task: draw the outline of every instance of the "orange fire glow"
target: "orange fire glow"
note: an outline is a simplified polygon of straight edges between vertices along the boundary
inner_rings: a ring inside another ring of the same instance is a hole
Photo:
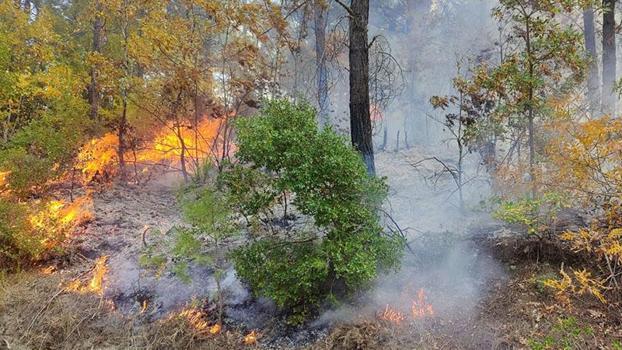
[[[252,345],[256,344],[260,334],[254,330],[252,331],[244,337],[243,342],[246,345]]]
[[[102,136],[92,140],[88,144],[84,145],[78,155],[78,164],[81,169],[84,176],[87,180],[91,180],[97,173],[101,174],[106,171],[111,172],[112,169],[117,160],[119,141],[117,135],[113,133],[107,133]]]
[[[425,291],[421,288],[417,294],[417,298],[412,301],[411,309],[413,318],[417,319],[422,318],[428,316],[434,316],[435,313],[432,305],[427,303],[426,300]]]
[[[204,313],[200,310],[196,308],[188,308],[181,311],[178,317],[184,318],[190,325],[193,329],[200,333],[205,332],[208,328],[208,322],[204,320]]]
[[[147,300],[144,300],[141,307],[140,314],[142,314],[147,310],[148,306],[149,305]]]
[[[399,311],[394,309],[389,305],[387,304],[385,308],[378,316],[379,319],[391,322],[397,324],[399,324],[406,319],[405,315]]]
[[[218,119],[203,118],[198,124],[196,128],[189,125],[177,125],[173,123],[169,123],[156,132],[153,140],[145,145],[135,152],[128,150],[124,156],[127,162],[135,162],[141,166],[153,164],[161,164],[173,166],[179,165],[182,152],[187,159],[187,167],[193,167],[194,163],[214,156],[222,152],[222,140],[219,134],[226,120]],[[92,140],[83,147],[78,156],[79,165],[86,181],[90,181],[98,174],[115,175],[118,160],[119,142],[118,136],[114,133],[108,133],[100,137]],[[140,170],[146,172],[146,167]]]
[[[39,237],[41,245],[47,249],[51,249],[63,242],[75,227],[92,219],[91,205],[92,205],[90,196],[86,195],[77,199],[73,202],[66,202],[62,200],[52,200],[44,204],[41,209],[30,215],[29,220],[30,224]]]
[[[66,287],[66,290],[81,293],[93,293],[101,295],[103,294],[103,283],[108,271],[107,263],[108,259],[108,256],[101,256],[96,260],[91,279],[86,284],[79,279],[72,280]]]
[[[0,171],[0,188],[5,186],[7,183],[7,179],[11,172],[9,171]]]
[[[209,332],[210,334],[215,335],[220,333],[222,329],[222,326],[219,324],[214,324],[214,325],[210,327]]]
[[[415,297],[410,302],[410,313],[409,318],[412,317],[413,321],[427,317],[433,317],[435,313],[433,306],[427,302],[424,289],[419,289]],[[377,318],[386,321],[399,325],[407,318],[407,315],[387,304],[383,310],[377,313]]]

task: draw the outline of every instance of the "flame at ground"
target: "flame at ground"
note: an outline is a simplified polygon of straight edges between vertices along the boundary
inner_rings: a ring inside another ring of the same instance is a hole
[[[399,324],[406,319],[405,315],[399,311],[394,309],[387,304],[385,308],[382,312],[378,314],[378,318],[382,320],[391,322],[397,324]]]
[[[178,316],[186,320],[193,329],[199,333],[204,333],[208,331],[209,325],[207,321],[205,321],[205,315],[203,311],[196,308],[188,308],[181,311]]]
[[[29,220],[34,232],[39,236],[41,245],[47,249],[52,249],[64,241],[75,227],[92,219],[92,213],[91,209],[92,203],[90,196],[86,195],[71,202],[66,202],[62,200],[52,200],[48,202],[39,210],[30,215]]]
[[[425,317],[431,317],[435,315],[433,306],[427,302],[424,289],[419,289],[415,298],[411,301],[410,306],[411,316],[414,321]],[[383,310],[376,315],[378,319],[386,321],[399,325],[407,318],[405,314],[387,304]]]
[[[116,134],[112,133],[107,133],[100,137],[92,140],[90,142],[83,146],[78,155],[78,166],[80,167],[85,178],[89,180],[96,176],[96,174],[101,174],[105,172],[111,172],[116,163],[118,154],[119,140]]]
[[[3,187],[7,185],[7,179],[11,173],[10,171],[0,171],[0,189]]]
[[[215,335],[220,333],[222,329],[222,326],[219,324],[213,324],[215,325],[211,326],[209,330],[210,334]]]
[[[244,337],[243,342],[246,345],[251,345],[256,344],[259,337],[260,336],[259,333],[254,330],[252,331]]]
[[[196,162],[216,156],[222,151],[223,138],[219,136],[226,120],[222,119],[216,119],[204,118],[196,127],[169,123],[160,129],[155,135],[154,139],[136,151],[129,149],[123,154],[127,163],[134,162],[139,165],[161,164],[175,166],[180,165],[182,153],[186,159],[188,167],[196,166]],[[119,144],[118,134],[108,133],[100,137],[92,140],[83,146],[78,156],[79,163],[78,165],[82,172],[86,181],[90,181],[98,175],[114,175],[117,171]]]
[[[412,301],[411,309],[413,318],[417,319],[418,318],[422,318],[428,316],[434,316],[434,310],[431,304],[428,304],[426,301],[425,291],[422,289],[420,289],[415,300]]]
[[[101,295],[103,294],[103,283],[108,271],[107,263],[108,259],[108,256],[102,256],[96,260],[93,270],[92,278],[87,283],[83,283],[80,279],[76,279],[72,281],[67,285],[66,290],[81,293],[93,293]]]

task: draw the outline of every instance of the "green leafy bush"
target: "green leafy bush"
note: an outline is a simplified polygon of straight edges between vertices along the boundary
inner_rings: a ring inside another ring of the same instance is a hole
[[[537,199],[526,198],[515,201],[501,201],[498,208],[493,212],[493,216],[498,219],[509,223],[522,225],[526,229],[529,234],[540,236],[544,232],[554,229],[559,211],[566,206],[564,198],[558,194],[554,193],[548,193]]]
[[[387,194],[387,186],[383,178],[368,177],[363,161],[346,140],[330,129],[318,130],[314,110],[306,104],[294,104],[284,100],[269,101],[259,116],[238,120],[237,127],[238,163],[227,165],[219,179],[232,206],[248,219],[250,233],[257,238],[233,252],[233,258],[238,275],[251,287],[255,294],[272,298],[280,306],[292,309],[299,314],[306,314],[323,301],[333,298],[335,294],[345,295],[375,279],[379,268],[393,268],[398,266],[404,242],[399,238],[384,235],[376,211]],[[278,203],[283,207],[283,219],[288,219],[287,209],[290,202],[297,213],[312,220],[313,228],[285,230],[262,229],[261,224],[275,219],[274,208]]]

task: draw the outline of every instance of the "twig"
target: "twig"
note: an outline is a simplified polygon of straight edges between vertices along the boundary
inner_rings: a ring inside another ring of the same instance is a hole
[[[19,339],[23,339],[27,336],[34,325],[36,321],[49,306],[55,299],[65,291],[65,288],[61,288],[55,293],[39,311],[33,318],[30,324],[24,333],[24,335]]]
[[[146,233],[152,228],[148,225],[146,225],[145,229],[143,231],[141,237],[142,235],[142,243],[144,248],[146,248],[148,246],[146,240]]]
[[[337,3],[347,11],[350,16],[355,17],[355,13],[354,12],[351,8],[341,1],[339,0],[335,0],[336,4]]]
[[[380,208],[380,211],[393,223],[398,231],[399,234],[401,235],[405,242],[405,244],[409,251],[413,254],[415,254],[414,251],[406,240],[406,236],[405,231],[401,229],[399,225],[389,213],[384,210],[385,209]]]

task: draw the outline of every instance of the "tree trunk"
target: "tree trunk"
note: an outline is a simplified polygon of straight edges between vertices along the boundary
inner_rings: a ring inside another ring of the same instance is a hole
[[[591,117],[596,117],[600,108],[600,90],[598,68],[596,45],[595,29],[594,24],[594,12],[592,7],[589,7],[584,10],[583,14],[584,30],[583,29],[586,50],[590,60],[588,70],[588,88],[586,97],[589,103],[590,113]]]
[[[350,100],[350,117],[351,137],[352,143],[356,149],[362,156],[366,166],[369,175],[375,176],[375,169],[372,136],[372,128],[370,116],[369,81],[368,33],[367,31],[369,12],[369,0],[352,0],[350,9],[351,9],[349,24],[349,66]]]
[[[326,61],[325,45],[327,21],[327,5],[320,0],[315,0],[314,9],[314,15],[315,19],[314,23],[315,39],[316,63],[317,95],[319,112],[318,110],[319,123],[322,128],[330,124],[328,111],[329,107],[328,84],[328,73]]]
[[[534,111],[534,86],[532,82],[534,78],[535,65],[532,51],[531,34],[531,26],[530,19],[527,18],[525,30],[526,34],[525,38],[526,42],[526,50],[528,62],[528,75],[530,80],[528,87],[528,103],[527,107],[528,129],[529,162],[529,172],[531,188],[531,195],[532,199],[535,199],[537,195],[537,190],[535,166],[535,159],[536,155],[535,148],[535,133],[534,120],[535,116]]]
[[[604,11],[603,18],[603,63],[602,86],[602,112],[613,117],[615,116],[615,110],[617,95],[615,91],[616,77],[616,52],[615,29],[615,0],[603,0]]]
[[[90,70],[90,75],[89,96],[90,112],[90,116],[92,120],[97,120],[98,118],[99,95],[97,79],[97,69],[96,65],[93,65]],[[95,18],[93,24],[92,52],[97,54],[101,52],[101,35],[103,28],[103,21],[99,14],[95,14]],[[96,11],[100,11],[100,7],[98,3],[96,6]]]
[[[120,174],[121,179],[125,180],[126,172],[126,168],[125,155],[126,151],[127,117],[127,94],[124,90],[123,95],[122,108],[122,112],[121,117],[119,121],[118,132],[118,155]]]

